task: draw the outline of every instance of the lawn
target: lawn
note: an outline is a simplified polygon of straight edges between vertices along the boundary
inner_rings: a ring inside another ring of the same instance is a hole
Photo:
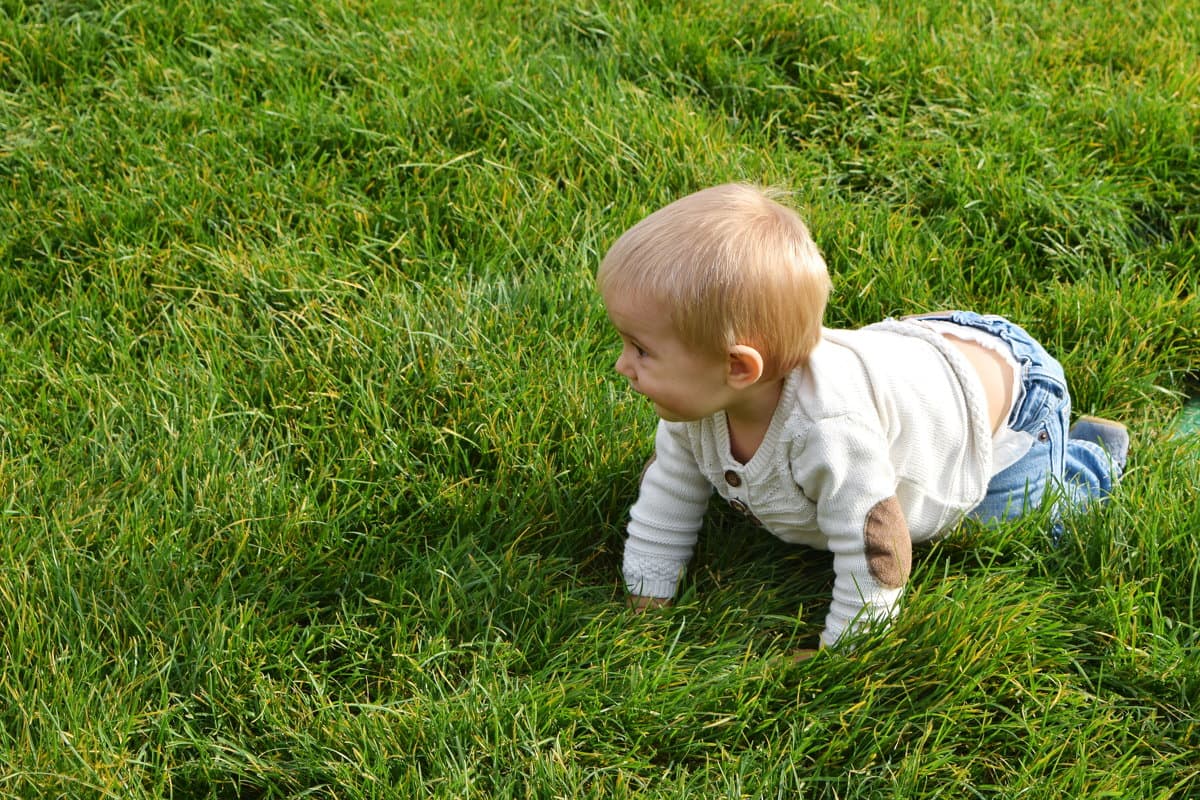
[[[763,798],[1189,798],[1200,796],[1200,438],[1175,422],[1200,385],[1200,11],[1192,1],[931,3],[598,0],[537,2],[0,0],[0,798]],[[1044,513],[991,530],[967,527],[919,554],[901,620],[855,649],[795,664],[788,654],[815,642],[832,578],[828,555],[785,545],[714,506],[676,607],[643,616],[625,611],[618,570],[626,512],[652,441],[654,414],[611,369],[618,347],[592,283],[599,257],[626,226],[679,195],[730,179],[784,187],[811,227],[835,278],[828,325],[853,328],[888,316],[956,306],[1006,314],[1062,357],[1078,411],[1124,419],[1135,437],[1130,471],[1110,505],[1070,523],[1063,545],[1051,547]]]

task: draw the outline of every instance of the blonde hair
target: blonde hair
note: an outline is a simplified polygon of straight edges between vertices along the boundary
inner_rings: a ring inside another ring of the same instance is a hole
[[[725,184],[690,194],[653,213],[625,232],[610,248],[598,269],[597,284],[604,298],[615,294],[650,298],[667,306],[677,333],[686,346],[722,355],[734,344],[750,345],[763,354],[766,378],[774,378],[803,363],[820,339],[825,307],[831,287],[826,264],[800,215],[773,199],[773,193],[747,184]]]

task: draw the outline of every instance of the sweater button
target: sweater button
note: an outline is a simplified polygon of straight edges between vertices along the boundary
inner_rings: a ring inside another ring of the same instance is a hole
[[[739,475],[733,470],[727,470],[724,474],[724,478],[729,485],[736,488],[740,486],[742,481]]]

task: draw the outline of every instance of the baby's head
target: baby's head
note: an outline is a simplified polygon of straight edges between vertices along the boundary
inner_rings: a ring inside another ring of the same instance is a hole
[[[737,344],[754,347],[763,357],[765,378],[776,378],[804,362],[819,340],[830,284],[825,262],[799,215],[758,188],[742,184],[728,184],[709,188],[684,197],[646,217],[623,234],[603,258],[596,280],[606,302],[617,296],[652,301],[668,315],[681,342],[699,352],[720,356]]]

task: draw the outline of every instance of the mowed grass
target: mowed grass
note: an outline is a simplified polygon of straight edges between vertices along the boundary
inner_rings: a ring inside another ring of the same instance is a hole
[[[0,0],[0,797],[353,798],[896,797],[1189,798],[1199,795],[1200,444],[1171,435],[1173,420],[1200,378],[1200,15],[1192,2],[1064,3],[409,2],[28,2]],[[730,179],[790,188],[835,273],[829,324],[854,327],[891,315],[958,306],[1010,315],[1063,358],[1079,411],[1123,418],[1136,437],[1131,469],[1117,497],[1052,549],[1040,514],[992,531],[967,528],[920,555],[902,619],[854,652],[791,663],[819,632],[831,578],[829,556],[780,544],[715,507],[676,608],[639,617],[624,610],[618,569],[624,520],[652,440],[653,414],[610,370],[617,348],[591,281],[599,257],[627,225],[681,194]]]

